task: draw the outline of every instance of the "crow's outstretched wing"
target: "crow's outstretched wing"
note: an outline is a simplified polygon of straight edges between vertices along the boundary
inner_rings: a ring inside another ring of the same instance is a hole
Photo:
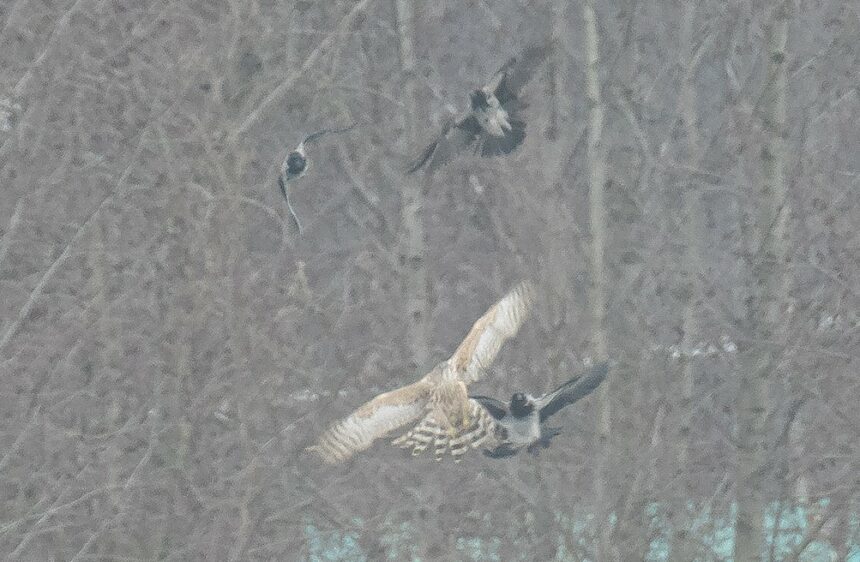
[[[327,134],[337,134],[347,132],[357,126],[357,122],[355,122],[348,126],[348,127],[336,129],[324,129],[313,133],[309,135],[303,140],[302,144],[307,144],[312,142]]]
[[[447,122],[438,137],[423,150],[418,157],[409,164],[407,173],[413,173],[426,165],[428,171],[432,171],[453,159],[459,153],[478,141],[477,150],[484,156],[496,156],[509,153],[522,142],[525,136],[525,125],[522,121],[512,122],[512,130],[500,138],[495,138],[485,133],[472,112],[466,112],[458,117]],[[509,59],[499,70],[485,87],[487,91],[492,91],[500,103],[511,113],[523,108],[525,104],[508,107],[508,103],[516,100],[522,87],[530,80],[538,66],[545,60],[554,47],[552,41],[529,46],[520,56]]]
[[[600,385],[607,375],[609,366],[605,361],[595,366],[589,371],[579,376],[573,378],[554,391],[543,396],[537,402],[540,412],[540,421],[543,422],[562,408],[573,403],[594,391]]]
[[[471,399],[476,401],[487,410],[490,415],[497,420],[500,420],[506,416],[508,412],[505,403],[494,398],[478,395],[470,395]]]
[[[428,172],[431,172],[454,158],[457,154],[470,146],[482,132],[480,125],[474,116],[470,114],[464,114],[458,118],[449,120],[445,125],[436,139],[426,147],[418,157],[410,163],[406,173],[410,174],[418,170],[426,165]]]
[[[517,98],[522,88],[532,77],[537,69],[553,50],[554,44],[550,41],[529,46],[520,56],[511,58],[502,66],[488,85],[502,105]]]

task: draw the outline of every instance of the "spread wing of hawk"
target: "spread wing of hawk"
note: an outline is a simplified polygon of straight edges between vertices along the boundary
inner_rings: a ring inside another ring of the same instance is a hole
[[[504,342],[515,335],[530,311],[535,290],[530,282],[522,282],[491,307],[473,326],[452,356],[438,365],[420,380],[406,386],[378,395],[345,418],[331,425],[309,449],[329,463],[340,462],[369,447],[376,440],[410,423],[417,422],[410,430],[394,441],[395,445],[412,449],[413,455],[418,455],[433,444],[437,461],[449,450],[456,462],[470,448],[476,448],[495,438],[496,422],[478,402],[468,397],[467,385],[481,378],[500,350]]]

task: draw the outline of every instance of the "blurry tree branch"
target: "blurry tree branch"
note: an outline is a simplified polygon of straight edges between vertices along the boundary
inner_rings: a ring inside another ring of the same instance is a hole
[[[23,77],[18,81],[13,90],[14,94],[18,96],[22,96],[32,76],[42,65],[49,53],[51,53],[58,38],[67,28],[71,19],[74,15],[85,2],[85,0],[76,0],[63,14],[58,20],[51,32],[45,45],[41,52],[29,66]]]
[[[88,230],[89,225],[96,220],[102,210],[111,202],[123,193],[125,185],[146,145],[147,135],[165,114],[179,103],[181,95],[173,103],[157,112],[155,106],[151,108],[146,127],[138,135],[139,139],[114,187],[101,201],[83,222],[65,246],[63,250],[43,274],[20,309],[15,319],[0,338],[0,357],[11,339],[24,322],[48,283],[70,255],[72,249]],[[179,91],[185,91],[188,86],[187,82]],[[197,52],[188,54],[191,58],[195,56]],[[181,64],[180,60],[177,65]]]
[[[235,141],[238,137],[246,133],[249,128],[259,119],[268,106],[278,101],[309,68],[314,65],[317,60],[332,44],[335,39],[353,22],[357,15],[366,9],[373,0],[359,0],[340,20],[330,34],[324,39],[319,44],[308,56],[299,68],[291,73],[273,90],[268,94],[231,134],[231,141]]]

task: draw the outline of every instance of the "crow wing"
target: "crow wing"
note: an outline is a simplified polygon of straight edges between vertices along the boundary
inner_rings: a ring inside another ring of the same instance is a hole
[[[469,147],[478,137],[482,131],[481,126],[473,115],[467,113],[455,119],[451,119],[446,123],[438,137],[424,149],[420,155],[410,164],[406,173],[410,174],[427,165],[428,172],[431,172],[454,158],[457,153]]]
[[[307,144],[312,142],[325,135],[330,134],[337,134],[346,132],[356,127],[357,123],[358,122],[354,122],[347,127],[335,129],[324,129],[310,134],[303,140],[302,144]]]
[[[470,399],[474,400],[481,404],[494,419],[499,420],[505,417],[508,413],[507,405],[503,402],[494,398],[478,395],[470,395]]]
[[[411,174],[426,165],[429,172],[452,160],[458,151],[465,149],[480,139],[486,141],[489,136],[485,134],[478,121],[471,112],[466,112],[455,119],[449,120],[438,137],[424,149],[418,157],[410,163],[407,172]],[[500,103],[504,105],[516,99],[521,89],[532,77],[536,69],[546,58],[553,48],[552,41],[529,46],[520,56],[509,59],[499,70],[485,87],[487,91],[492,91]],[[524,136],[524,125],[520,122],[515,128],[515,132],[496,144],[490,139],[490,143],[487,147],[482,144],[478,147],[483,156],[492,156],[509,153],[522,142]],[[507,108],[513,111],[518,108]],[[525,105],[521,104],[520,109]]]
[[[562,408],[573,403],[594,391],[604,380],[608,372],[608,363],[604,362],[597,365],[584,374],[573,378],[552,392],[541,397],[537,402],[540,412],[540,421],[543,422]]]
[[[552,42],[545,42],[529,46],[519,57],[513,57],[506,62],[494,76],[493,80],[488,85],[488,89],[492,90],[499,101],[503,105],[517,98],[522,88],[532,77],[537,69],[552,51],[554,46]]]

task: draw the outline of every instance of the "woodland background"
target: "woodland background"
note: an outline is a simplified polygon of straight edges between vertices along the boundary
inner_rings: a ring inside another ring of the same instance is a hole
[[[860,556],[860,454],[858,272],[860,268],[860,9],[855,1],[618,1],[198,0],[14,0],[0,6],[0,558],[10,560],[556,559],[561,560],[858,560]],[[541,289],[535,313],[474,391],[504,398],[514,391],[547,392],[592,361],[607,357],[618,363],[602,390],[559,415],[565,431],[541,457],[521,456],[500,463],[473,453],[460,465],[418,458],[382,443],[343,466],[324,467],[301,451],[324,427],[377,393],[411,381],[450,354],[475,318],[521,278],[533,278]],[[511,157],[484,160],[467,154],[430,177],[402,172],[447,117],[510,56],[551,35],[559,49],[529,84],[528,137]],[[276,185],[277,169],[286,152],[310,131],[360,122],[350,134],[325,138],[311,151],[312,169],[293,188],[293,202],[306,230],[299,238]]]

